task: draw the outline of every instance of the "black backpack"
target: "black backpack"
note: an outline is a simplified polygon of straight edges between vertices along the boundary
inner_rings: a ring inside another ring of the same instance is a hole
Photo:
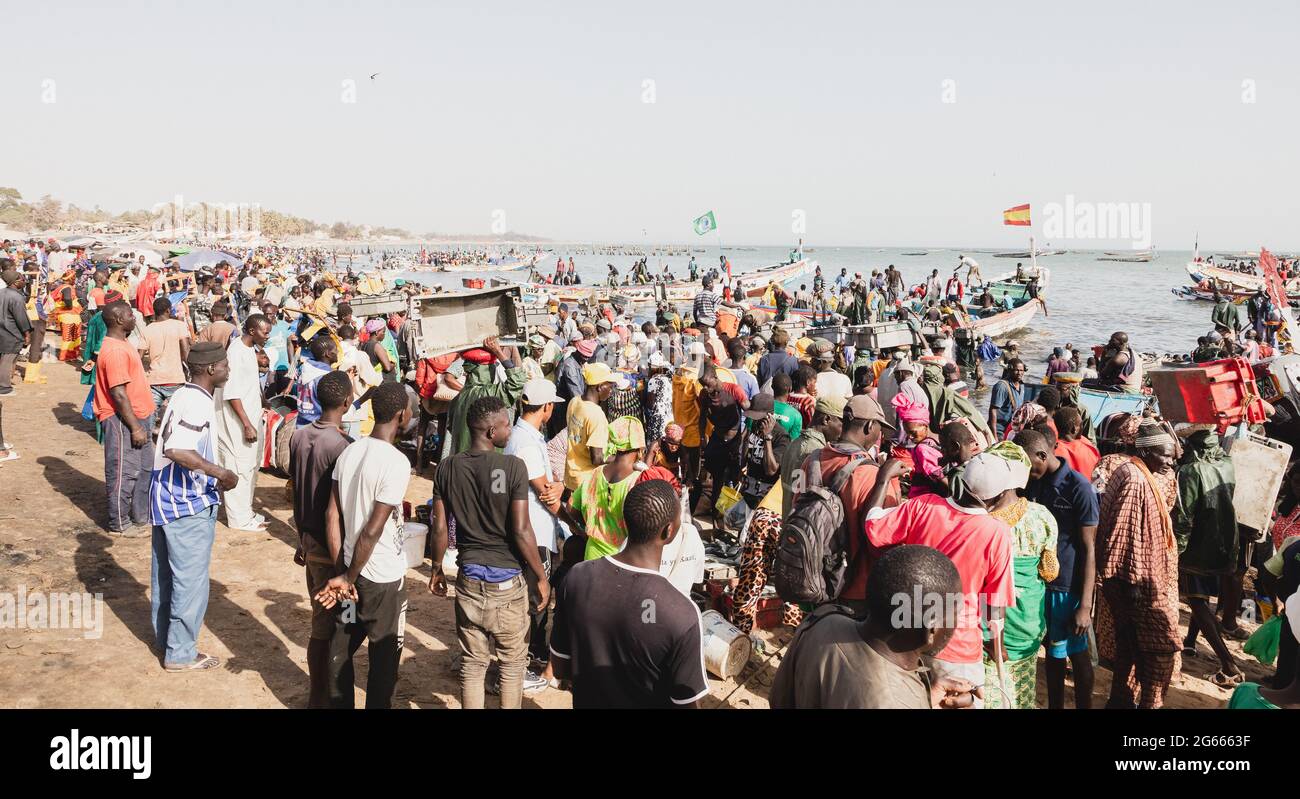
[[[819,480],[802,493],[783,523],[773,569],[773,582],[781,599],[793,603],[806,602],[821,604],[837,598],[844,587],[848,565],[846,515],[840,493],[858,467],[870,461],[866,457],[852,459],[838,471],[829,486],[822,486]],[[820,457],[817,462],[820,474]]]

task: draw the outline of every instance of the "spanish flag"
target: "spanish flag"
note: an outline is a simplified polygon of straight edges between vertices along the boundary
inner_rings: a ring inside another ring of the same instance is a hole
[[[1004,211],[1004,225],[1030,226],[1030,218],[1030,204],[1024,204],[1013,207]]]

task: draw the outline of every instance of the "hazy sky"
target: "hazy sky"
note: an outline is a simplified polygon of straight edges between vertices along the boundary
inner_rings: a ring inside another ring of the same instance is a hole
[[[510,230],[562,239],[692,241],[691,219],[712,208],[725,245],[791,243],[792,212],[803,210],[809,245],[1023,245],[1026,229],[1001,226],[1002,209],[1030,201],[1040,242],[1046,203],[1149,203],[1154,246],[1189,250],[1195,232],[1208,247],[1296,249],[1300,69],[1295,66],[1296,3],[1126,2],[1051,3],[747,2],[438,2],[65,3],[49,0],[10,5],[0,86],[1,185],[120,212],[172,199],[254,203],[324,221],[348,220],[428,231],[487,233],[498,210]],[[1112,242],[1058,238],[1053,243],[1084,248]],[[346,79],[356,80],[355,103],[343,103]],[[653,104],[642,82],[653,79]]]

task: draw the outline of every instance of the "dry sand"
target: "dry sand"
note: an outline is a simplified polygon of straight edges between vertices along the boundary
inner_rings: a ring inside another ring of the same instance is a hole
[[[0,629],[0,705],[11,707],[220,708],[305,707],[308,687],[305,654],[310,617],[303,570],[292,562],[296,538],[282,477],[261,473],[254,507],[272,521],[268,534],[237,532],[218,524],[211,568],[211,598],[198,648],[223,659],[221,669],[197,674],[166,674],[153,653],[149,614],[150,540],[122,539],[106,534],[102,450],[80,412],[86,391],[72,366],[45,363],[46,385],[17,384],[17,393],[2,399],[4,433],[22,457],[0,465],[0,592],[95,592],[103,595],[102,636],[90,639],[77,630]],[[428,593],[428,566],[409,572],[407,630],[395,706],[427,708],[459,706],[458,683],[450,670],[452,649],[456,646],[452,600]],[[705,707],[763,708],[781,648],[792,632],[786,628],[765,634],[768,655],[754,657],[738,681],[710,679],[711,695],[700,703]],[[1183,678],[1167,698],[1172,707],[1223,707],[1227,694],[1199,677],[1216,669],[1207,645],[1202,640],[1200,657],[1184,662]],[[572,705],[569,693],[550,689],[524,699],[525,707],[564,708]],[[1232,643],[1231,647],[1250,680],[1272,674]],[[412,480],[406,497],[415,504],[430,495],[429,472]],[[1099,668],[1094,703],[1100,707],[1108,689],[1110,672]],[[365,647],[358,652],[358,707],[364,703]],[[1046,704],[1041,667],[1038,698]]]

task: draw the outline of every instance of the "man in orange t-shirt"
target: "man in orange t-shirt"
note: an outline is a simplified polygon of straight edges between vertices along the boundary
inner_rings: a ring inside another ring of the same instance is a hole
[[[150,445],[155,405],[140,355],[126,339],[135,327],[135,318],[130,305],[123,301],[110,303],[103,311],[107,332],[96,360],[93,408],[103,433],[109,529],[111,533],[125,537],[144,537],[152,534],[152,519],[149,502],[153,455]]]
[[[1090,482],[1094,470],[1099,462],[1101,457],[1097,448],[1091,441],[1081,435],[1082,417],[1076,408],[1067,406],[1057,410],[1054,416],[1059,437],[1054,450],[1054,454],[1065,461],[1073,469],[1081,474]]]
[[[848,569],[845,576],[845,584],[837,601],[849,607],[859,616],[865,615],[867,574],[880,553],[866,541],[863,523],[867,499],[877,482],[878,466],[870,451],[882,440],[882,431],[887,430],[892,434],[895,428],[886,421],[881,406],[868,395],[858,395],[849,399],[844,408],[842,433],[838,441],[810,454],[803,464],[804,486],[829,485],[841,468],[853,462],[862,460],[840,492],[848,535]],[[901,500],[901,491],[897,478],[892,478],[885,494],[884,507],[895,507]],[[792,485],[798,485],[799,481],[793,480]]]

